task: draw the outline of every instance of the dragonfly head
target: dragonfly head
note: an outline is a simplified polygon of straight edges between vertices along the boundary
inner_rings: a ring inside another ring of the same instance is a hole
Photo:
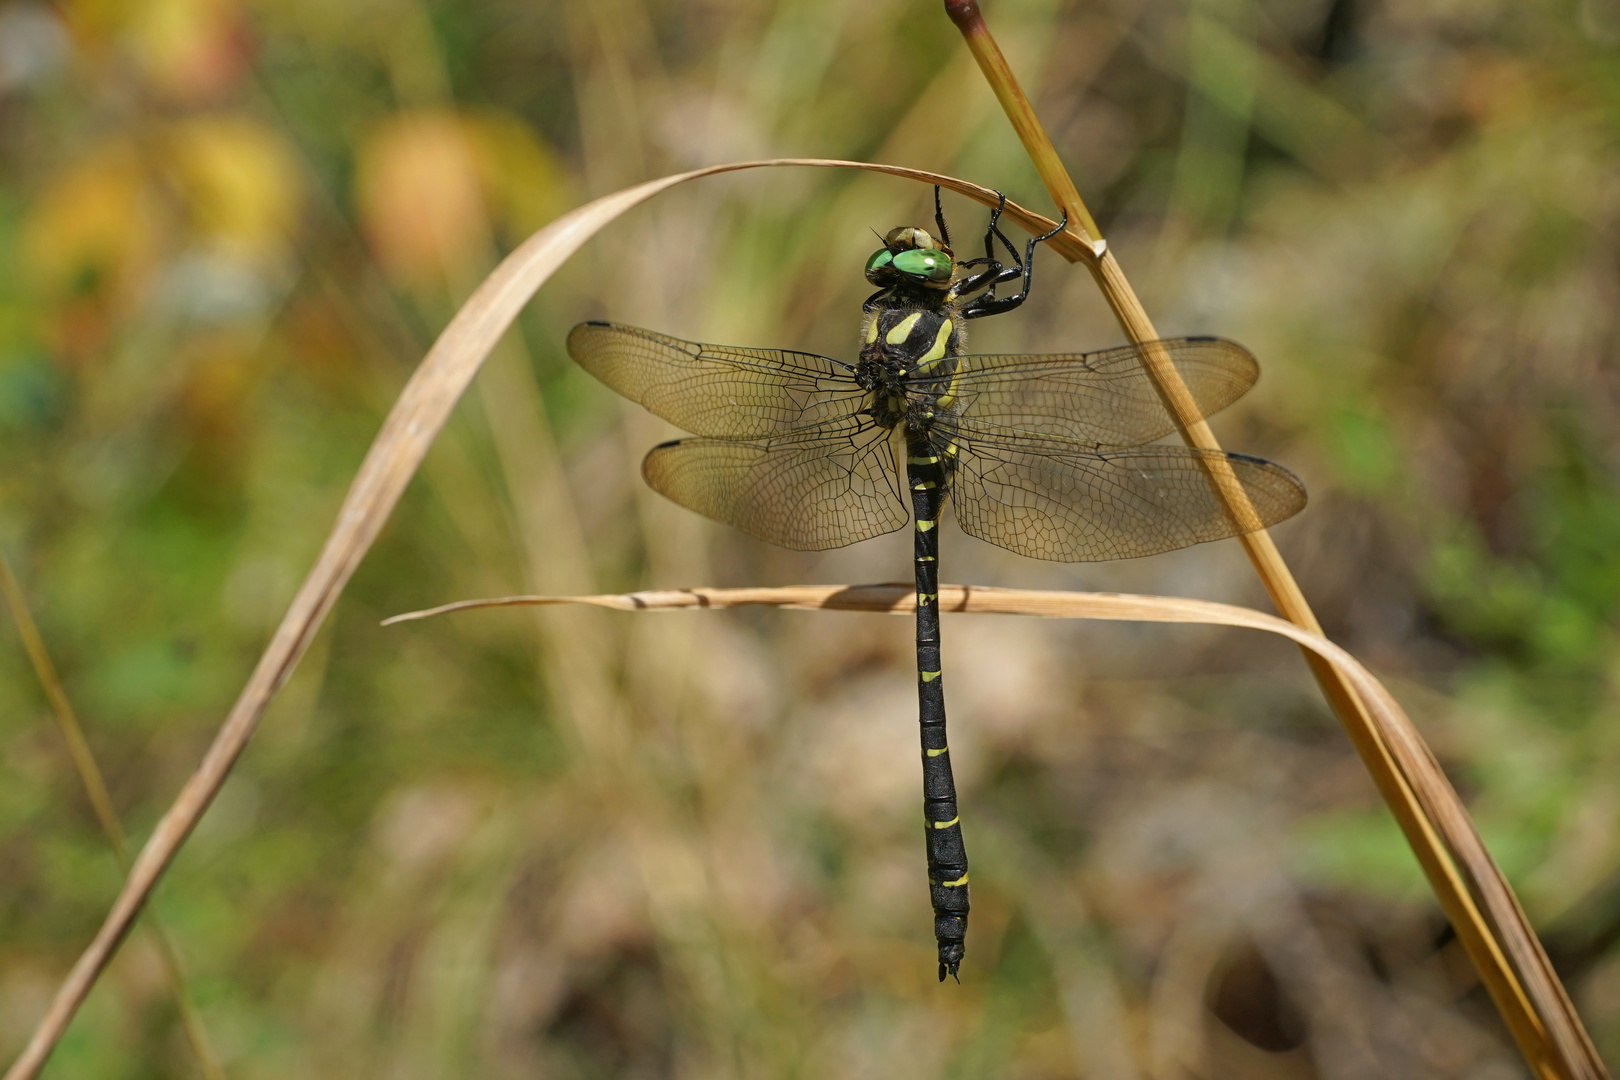
[[[882,287],[907,284],[937,289],[948,288],[954,273],[954,262],[950,250],[923,229],[909,226],[892,229],[884,239],[885,246],[872,254],[866,265],[865,275],[872,284]]]

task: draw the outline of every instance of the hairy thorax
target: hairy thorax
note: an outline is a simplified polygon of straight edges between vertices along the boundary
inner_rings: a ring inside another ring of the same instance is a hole
[[[909,431],[923,434],[939,409],[948,405],[948,383],[965,340],[960,318],[954,318],[948,306],[896,296],[870,307],[864,320],[860,358],[856,368],[856,381],[870,393],[868,410],[876,423],[891,428],[903,422]]]

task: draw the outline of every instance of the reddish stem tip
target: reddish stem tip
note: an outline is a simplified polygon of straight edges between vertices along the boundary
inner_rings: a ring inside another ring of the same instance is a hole
[[[947,14],[960,30],[966,31],[975,24],[982,23],[982,17],[979,11],[977,0],[944,0],[944,4]]]

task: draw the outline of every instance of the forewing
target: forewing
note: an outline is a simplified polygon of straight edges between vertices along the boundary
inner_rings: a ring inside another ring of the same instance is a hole
[[[678,504],[779,546],[802,550],[820,550],[839,547],[899,529],[910,519],[896,489],[896,468],[886,429],[854,420],[761,443],[699,438],[684,439],[656,446],[643,461],[643,475],[650,486]]]
[[[1211,415],[1241,397],[1258,379],[1259,365],[1251,353],[1238,344],[1211,336],[1168,340],[1081,354],[1023,355],[970,355],[961,357],[950,389],[938,388],[954,395],[953,411],[964,431],[984,434],[1000,427],[1019,434],[1071,439],[1086,445],[1131,446],[1152,442],[1177,429],[1147,374],[1141,358],[1144,349],[1163,348],[1182,377],[1202,417]]]
[[[1132,558],[1160,553],[1267,527],[1296,514],[1306,504],[1306,489],[1290,471],[1274,463],[1246,455],[1173,446],[1089,449],[1066,441],[1031,441],[1026,444],[957,442],[953,496],[957,517],[965,533],[1032,558],[1070,562]],[[1245,496],[1253,512],[1236,519],[1211,485],[1218,482]]]
[[[730,439],[765,439],[786,431],[848,416],[859,410],[863,396],[847,368],[830,359],[809,353],[698,344],[631,327],[596,321],[577,324],[568,337],[568,351],[575,361],[611,388],[677,426],[698,435]]]

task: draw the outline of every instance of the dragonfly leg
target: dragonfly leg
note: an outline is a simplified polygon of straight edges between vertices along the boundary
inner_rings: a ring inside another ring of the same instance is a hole
[[[1057,225],[1047,233],[1031,238],[1027,243],[1024,258],[1021,263],[1002,271],[990,285],[989,291],[978,297],[962,308],[960,314],[965,319],[973,319],[1006,312],[1015,309],[1025,301],[1031,284],[1034,252],[1037,245],[1066,228],[1068,217],[1065,209]],[[1020,291],[1011,296],[997,299],[994,294],[994,284],[1014,279],[1022,278]],[[1015,249],[1012,256],[1017,257]]]
[[[875,292],[864,301],[862,307],[863,314],[868,315],[881,308],[890,297],[893,291],[892,287],[886,287]]]
[[[1025,278],[1027,291],[1027,272],[1032,244],[1022,260],[1016,247],[999,228],[999,219],[1004,211],[1006,196],[998,191],[998,204],[992,211],[984,236],[985,256],[958,264],[962,267],[986,266],[985,270],[958,283],[953,293],[953,298],[959,298],[984,289],[983,295],[975,299],[964,313],[965,317],[980,317],[1016,307],[1022,300],[1022,294],[1008,307],[1000,307],[996,293],[996,286]],[[999,238],[1011,261],[1010,265],[1002,263],[996,256],[994,245]]]
[[[952,291],[953,301],[987,288],[985,298],[994,299],[996,285],[1016,279],[1022,275],[1022,265],[1018,260],[1018,251],[1000,231],[997,223],[1005,206],[1006,196],[997,190],[998,204],[992,211],[985,235],[985,256],[957,263],[959,268],[984,267],[981,271],[957,282]],[[1014,261],[1012,266],[1005,265],[995,257],[994,241],[999,236]]]
[[[992,212],[987,227],[984,240],[985,246],[985,259],[987,263],[996,262],[993,240],[999,238],[1012,258],[1015,265],[1019,265],[1017,249],[1000,230],[998,225],[999,219],[1005,208],[1006,196],[998,190],[998,205]]]

